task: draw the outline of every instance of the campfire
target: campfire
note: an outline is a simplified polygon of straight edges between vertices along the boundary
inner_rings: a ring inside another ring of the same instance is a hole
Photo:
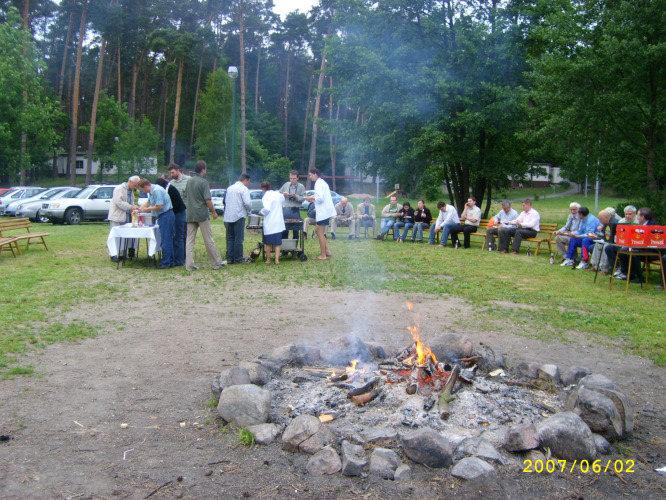
[[[473,357],[461,359],[459,363],[453,365],[439,361],[431,349],[422,339],[421,330],[415,316],[415,322],[407,328],[413,343],[392,358],[380,361],[378,364],[364,363],[356,358],[341,372],[334,370],[328,378],[328,382],[338,388],[347,390],[347,398],[358,406],[366,405],[382,395],[382,389],[385,384],[404,384],[405,392],[409,395],[419,394],[425,397],[424,410],[428,411],[438,404],[441,419],[449,418],[449,403],[453,398],[453,394],[458,380],[471,383],[477,366],[469,366],[476,359]],[[411,314],[414,310],[413,303],[407,302],[407,309]]]

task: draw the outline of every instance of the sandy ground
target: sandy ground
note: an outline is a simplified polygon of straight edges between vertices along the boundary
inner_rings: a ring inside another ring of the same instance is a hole
[[[306,456],[284,452],[278,445],[249,449],[240,445],[235,432],[220,433],[205,402],[210,398],[209,384],[216,372],[241,360],[250,360],[276,346],[294,342],[316,342],[352,332],[393,347],[407,343],[405,296],[319,289],[285,288],[259,294],[256,284],[236,282],[202,291],[183,280],[164,299],[136,299],[129,314],[120,303],[110,309],[103,304],[92,304],[65,319],[81,319],[98,325],[103,335],[75,344],[57,344],[24,360],[37,368],[38,376],[0,382],[0,432],[13,438],[0,444],[0,498],[144,497],[159,487],[155,497],[397,497],[458,495],[468,497],[617,497],[664,498],[666,479],[653,471],[666,463],[664,380],[666,371],[643,359],[627,355],[617,348],[592,345],[587,339],[563,344],[514,335],[510,324],[501,331],[478,331],[471,306],[461,301],[424,296],[414,298],[426,338],[447,332],[453,318],[469,326],[456,331],[507,353],[510,363],[538,360],[556,363],[562,367],[585,365],[616,380],[637,405],[636,432],[625,444],[635,450],[637,473],[619,478],[613,475],[556,474],[549,476],[522,473],[515,465],[503,467],[494,480],[467,484],[451,477],[448,471],[414,466],[414,480],[402,483],[375,479],[353,479],[336,476],[315,479],[305,472]],[[201,298],[194,300],[193,288]]]

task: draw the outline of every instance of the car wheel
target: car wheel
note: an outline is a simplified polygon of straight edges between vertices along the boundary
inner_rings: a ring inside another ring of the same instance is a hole
[[[64,218],[67,224],[74,225],[80,224],[82,222],[83,216],[81,209],[77,208],[68,208],[65,213]]]

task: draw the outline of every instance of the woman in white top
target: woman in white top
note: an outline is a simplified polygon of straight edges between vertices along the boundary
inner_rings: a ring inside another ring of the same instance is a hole
[[[315,203],[316,217],[316,232],[320,246],[320,254],[317,258],[320,260],[325,260],[331,257],[331,254],[325,234],[326,228],[329,224],[332,218],[336,216],[336,212],[329,186],[320,176],[320,170],[313,168],[309,170],[309,179],[314,182],[314,188],[315,192],[313,196],[306,197],[306,200]]]
[[[270,263],[273,250],[275,253],[275,263],[279,264],[281,244],[282,244],[282,234],[285,230],[285,226],[283,214],[283,207],[285,200],[284,196],[277,191],[271,190],[271,184],[267,182],[263,182],[260,187],[264,192],[262,200],[263,207],[260,212],[264,217],[263,224],[263,240],[266,259],[266,263]]]

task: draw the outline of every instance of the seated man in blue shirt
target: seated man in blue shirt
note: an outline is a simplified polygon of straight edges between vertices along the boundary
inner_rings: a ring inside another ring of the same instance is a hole
[[[582,256],[579,269],[584,269],[588,268],[588,262],[589,258],[584,258],[590,255],[595,239],[602,236],[599,232],[600,223],[599,219],[590,213],[588,207],[580,207],[578,211],[580,221],[578,229],[572,234],[568,244],[568,249],[565,255],[565,259],[560,266],[573,267],[577,248],[582,248],[581,252]]]
[[[172,202],[166,190],[157,184],[153,185],[146,179],[142,179],[139,183],[139,188],[148,195],[148,202],[141,207],[141,211],[146,212],[152,212],[158,225],[161,242],[162,256],[159,267],[161,269],[173,267],[175,263],[173,251],[173,240],[175,225],[175,217],[172,208]]]

